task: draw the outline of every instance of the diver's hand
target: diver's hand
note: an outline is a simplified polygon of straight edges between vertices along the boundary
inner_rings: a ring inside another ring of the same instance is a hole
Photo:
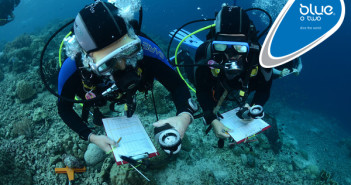
[[[284,77],[290,74],[290,70],[286,68],[285,68],[281,71],[280,76],[280,78]]]
[[[116,145],[116,142],[115,142],[106,136],[104,135],[99,135],[91,134],[90,139],[89,138],[90,142],[91,142],[95,144],[101,149],[106,152],[109,152],[111,149],[111,145]]]
[[[214,132],[216,136],[217,137],[223,139],[228,138],[231,136],[225,132],[230,132],[231,130],[227,127],[223,125],[224,124],[219,121],[219,120],[216,119],[212,121],[211,124],[213,127]]]
[[[292,73],[296,76],[298,76],[300,72],[296,69],[294,68]]]
[[[186,131],[188,127],[191,122],[192,117],[191,119],[190,115],[183,113],[184,114],[180,114],[177,116],[171,117],[166,119],[160,120],[154,123],[153,124],[154,127],[158,127],[162,126],[167,123],[168,123],[176,129],[179,133],[182,139],[184,137],[185,131]]]

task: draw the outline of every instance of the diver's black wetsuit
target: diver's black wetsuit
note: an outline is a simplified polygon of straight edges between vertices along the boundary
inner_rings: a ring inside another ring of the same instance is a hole
[[[153,83],[153,80],[156,79],[170,92],[178,114],[182,112],[189,112],[189,108],[188,99],[190,98],[190,94],[185,84],[173,69],[166,63],[167,61],[159,47],[149,40],[145,38],[139,37],[142,41],[142,45],[144,54],[144,58],[138,62],[137,66],[142,70],[141,81],[138,87],[139,91],[149,90]],[[61,69],[59,77],[59,94],[73,100],[75,95],[85,99],[84,97],[86,93],[83,88],[81,73],[76,68],[75,61],[67,58]],[[88,136],[92,131],[87,126],[83,120],[73,109],[73,104],[60,99],[58,101],[58,113],[64,122],[83,139],[87,140]],[[100,93],[107,89],[106,87],[99,90]],[[97,92],[96,95],[100,95]],[[62,70],[67,69],[69,70]]]
[[[209,124],[218,117],[212,112],[214,108],[217,104],[217,102],[226,88],[229,92],[233,90],[242,90],[242,82],[245,78],[245,73],[231,80],[229,80],[225,77],[223,73],[219,73],[218,77],[213,76],[210,68],[206,66],[201,66],[196,69],[195,74],[195,82],[197,99],[201,106],[203,110],[205,119],[207,124]],[[250,77],[248,88],[248,93],[256,91],[254,95],[253,99],[250,105],[259,105],[263,106],[269,98],[272,81],[271,77],[272,71],[271,69],[265,69],[259,66],[258,72],[256,76]],[[195,58],[196,62],[204,61],[208,61],[207,54],[207,49],[209,42],[206,42],[197,49]],[[248,55],[248,61],[253,56]]]
[[[14,17],[13,13],[14,9],[20,2],[20,0],[0,0],[0,26],[5,25],[7,23],[12,21]]]

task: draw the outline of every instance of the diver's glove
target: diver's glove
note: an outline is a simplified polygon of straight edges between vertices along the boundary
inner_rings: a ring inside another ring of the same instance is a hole
[[[264,114],[263,107],[259,105],[255,105],[251,107],[244,107],[240,108],[240,109],[236,114],[239,118],[243,120],[247,120],[263,118],[264,116]]]

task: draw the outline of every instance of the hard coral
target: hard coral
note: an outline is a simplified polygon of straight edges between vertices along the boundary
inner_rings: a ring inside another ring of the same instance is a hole
[[[21,80],[17,82],[16,87],[16,93],[18,97],[21,101],[24,101],[30,99],[35,95],[36,91],[33,87],[34,86],[30,83],[24,80]]]
[[[33,136],[33,132],[32,123],[28,118],[24,118],[19,121],[18,121],[13,124],[13,128],[12,132],[15,136],[19,136],[23,135],[27,137],[28,138],[32,138]]]

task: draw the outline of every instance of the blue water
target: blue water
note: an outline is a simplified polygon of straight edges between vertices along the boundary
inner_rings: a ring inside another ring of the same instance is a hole
[[[351,7],[351,1],[345,1],[346,9],[346,14],[343,24],[337,32],[325,41],[307,53],[303,57],[303,69],[301,74],[297,78],[291,77],[275,81],[273,90],[278,91],[283,95],[287,95],[292,98],[288,101],[290,105],[294,106],[299,109],[302,108],[313,110],[338,119],[343,127],[351,132],[350,118],[349,114],[351,102],[350,92],[351,88],[351,77],[349,76],[351,67],[350,53],[351,51],[351,15],[349,11]]]
[[[283,96],[288,98],[287,103],[290,106],[312,110],[338,119],[344,128],[351,130],[349,114],[351,102],[350,93],[351,78],[348,75],[351,68],[350,58],[351,46],[351,16],[348,11],[351,7],[351,2],[346,0],[346,15],[344,23],[336,33],[321,44],[303,56],[303,68],[302,72],[298,77],[290,76],[286,78],[274,81],[271,95],[276,97]],[[193,0],[163,1],[149,0],[143,2],[144,13],[143,30],[147,33],[154,33],[166,41],[170,40],[167,35],[169,31],[180,26],[186,22],[197,19],[214,18],[214,12],[220,10],[220,6],[224,2],[232,3],[234,1],[227,1]],[[15,9],[14,13],[16,17],[14,21],[4,26],[0,27],[0,41],[10,41],[19,35],[25,33],[34,33],[53,21],[62,19],[73,18],[80,9],[85,5],[94,1],[80,0],[62,0],[58,1],[50,0],[22,0],[19,6]],[[236,3],[244,8],[250,8],[253,1],[241,0]],[[191,26],[188,29],[193,30],[212,23],[213,22],[209,22]],[[257,23],[258,19],[253,16],[259,30],[263,30],[265,24]]]

